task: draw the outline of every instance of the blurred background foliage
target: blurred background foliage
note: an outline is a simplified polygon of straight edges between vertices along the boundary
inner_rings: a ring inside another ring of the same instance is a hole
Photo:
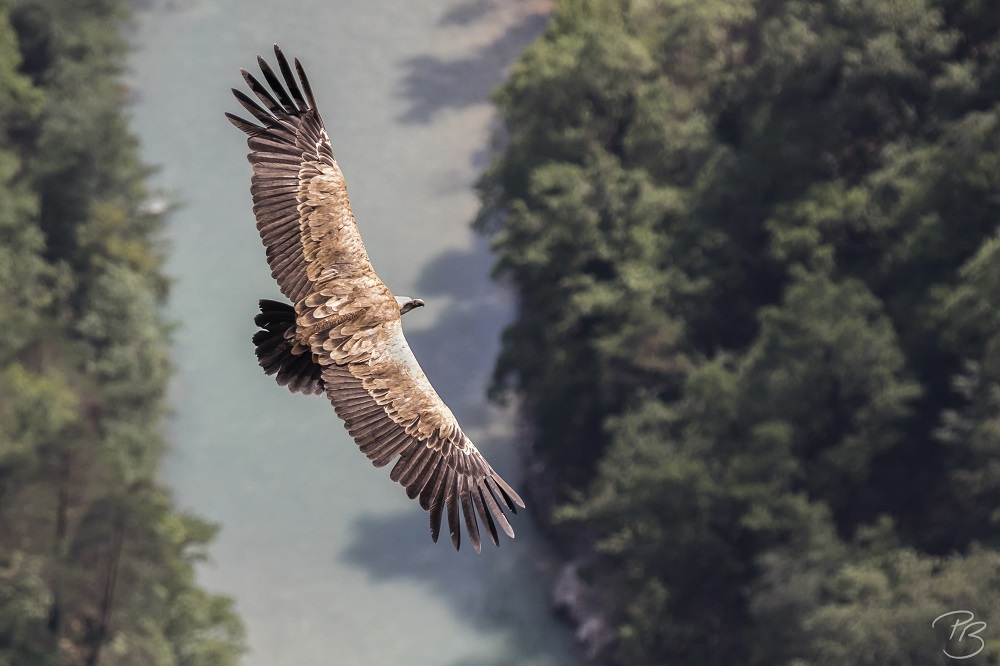
[[[141,163],[125,110],[128,92],[120,80],[128,48],[121,32],[129,6],[124,0],[65,2],[57,0],[0,0],[0,495],[0,666],[97,665],[213,666],[235,664],[244,650],[243,628],[228,599],[209,594],[196,585],[193,567],[215,534],[215,526],[175,509],[156,472],[165,447],[161,427],[170,368],[167,325],[160,312],[169,285],[161,272],[164,251],[158,239],[163,215],[145,181],[151,170]]]
[[[511,282],[519,298],[519,315],[506,331],[493,385],[497,395],[516,395],[531,426],[532,451],[543,470],[535,483],[559,543],[589,563],[584,571],[616,629],[612,660],[621,664],[814,664],[900,665],[934,662],[947,637],[929,626],[938,614],[964,607],[995,621],[1000,599],[1000,9],[979,0],[560,0],[544,36],[527,49],[495,97],[504,124],[497,157],[481,180],[479,228],[493,239],[497,275]],[[988,640],[976,663],[1000,663],[1000,640]]]

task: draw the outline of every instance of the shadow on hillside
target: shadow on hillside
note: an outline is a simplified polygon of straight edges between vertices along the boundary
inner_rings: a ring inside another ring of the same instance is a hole
[[[549,16],[543,13],[532,13],[524,16],[510,27],[498,38],[474,51],[468,58],[446,59],[435,56],[423,55],[412,58],[403,63],[402,95],[408,104],[399,119],[404,122],[428,123],[437,112],[447,109],[459,109],[486,102],[495,88],[503,81],[508,67],[526,46],[541,33]],[[491,3],[487,0],[473,0],[453,8],[442,17],[439,24],[469,27],[476,23],[491,20]]]
[[[578,662],[569,628],[557,633],[551,630],[556,621],[548,615],[547,587],[537,564],[520,544],[523,540],[513,541],[503,536],[499,548],[487,541],[478,557],[464,537],[461,551],[455,553],[444,525],[439,543],[431,542],[426,514],[417,509],[388,517],[361,519],[354,524],[352,545],[340,554],[341,559],[361,569],[370,579],[383,583],[396,581],[419,584],[447,601],[455,616],[471,631],[484,635],[498,634],[504,647],[503,653],[490,660],[462,658],[448,666],[488,666],[541,664],[567,666]],[[521,513],[511,520],[521,536],[533,529]],[[405,542],[406,549],[390,547]],[[463,586],[460,581],[472,581]]]

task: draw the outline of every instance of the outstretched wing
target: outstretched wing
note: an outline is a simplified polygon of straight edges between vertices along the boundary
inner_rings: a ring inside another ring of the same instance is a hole
[[[324,311],[311,318],[311,308],[296,307],[298,314],[306,317],[299,324],[306,326],[331,313],[346,314],[362,296],[367,303],[393,301],[391,294],[374,272],[354,220],[343,175],[336,161],[306,75],[298,60],[293,61],[298,81],[280,48],[275,44],[274,51],[284,84],[263,58],[258,57],[258,64],[270,90],[245,70],[240,71],[259,103],[237,89],[232,93],[260,125],[228,113],[229,121],[248,135],[249,160],[253,168],[251,187],[257,226],[266,249],[267,261],[282,293],[298,305],[310,293],[323,295]]]
[[[294,302],[294,308],[266,300],[256,322],[264,328],[254,338],[259,361],[268,374],[276,373],[279,383],[310,393],[324,390],[352,436],[377,467],[399,458],[389,475],[430,513],[431,535],[436,542],[445,509],[453,544],[459,548],[462,518],[476,552],[482,547],[476,514],[498,544],[497,524],[507,535],[514,536],[503,507],[513,512],[524,501],[499,477],[460,428],[454,416],[430,385],[403,337],[398,304],[372,268],[351,211],[343,176],[336,162],[301,63],[294,61],[298,82],[279,47],[274,48],[284,85],[261,57],[257,59],[270,91],[245,70],[241,73],[260,104],[234,88],[234,95],[260,125],[226,113],[232,123],[249,135],[254,211],[271,270],[283,294]]]
[[[399,457],[389,476],[402,485],[411,499],[418,498],[421,507],[430,512],[430,526],[433,540],[437,541],[445,508],[452,542],[457,549],[460,545],[460,524],[463,517],[473,547],[479,553],[481,542],[476,514],[486,527],[494,544],[498,544],[497,524],[511,538],[514,533],[504,513],[504,507],[513,512],[525,505],[514,490],[497,474],[462,430],[451,412],[428,381],[404,338],[399,319],[381,325],[384,334],[366,362],[324,366],[322,376],[328,396],[352,437],[377,468]]]

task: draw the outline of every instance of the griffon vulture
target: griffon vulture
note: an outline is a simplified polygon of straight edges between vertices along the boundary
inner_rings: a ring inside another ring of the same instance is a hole
[[[422,300],[394,296],[374,272],[352,214],[343,175],[337,163],[304,70],[298,60],[293,61],[297,79],[278,45],[274,48],[281,80],[262,57],[257,59],[267,87],[244,70],[240,72],[259,103],[237,89],[232,90],[238,101],[260,124],[227,113],[228,120],[249,136],[253,209],[271,273],[281,291],[294,305],[263,299],[254,321],[261,329],[252,337],[260,367],[293,392],[326,395],[352,437],[377,468],[398,458],[389,475],[430,513],[431,537],[437,541],[445,508],[452,542],[459,549],[461,518],[477,553],[481,547],[477,513],[492,541],[498,545],[497,525],[511,537],[515,536],[502,507],[514,512],[524,502],[481,455],[427,379],[402,334],[401,315],[424,304]]]

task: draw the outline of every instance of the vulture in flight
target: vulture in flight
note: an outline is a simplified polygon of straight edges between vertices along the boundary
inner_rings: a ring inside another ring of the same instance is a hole
[[[236,88],[232,93],[257,123],[227,113],[228,120],[248,135],[253,210],[272,276],[292,305],[263,299],[254,321],[261,329],[252,337],[260,367],[293,392],[326,395],[358,446],[377,468],[396,460],[389,476],[429,513],[432,540],[437,541],[445,512],[453,546],[460,548],[462,520],[475,551],[482,549],[477,515],[493,542],[498,545],[498,525],[510,538],[515,535],[503,511],[525,506],[516,492],[498,475],[462,430],[455,417],[430,384],[403,336],[401,315],[424,304],[423,300],[394,296],[375,273],[365,249],[349,203],[344,177],[333,155],[332,148],[304,70],[296,58],[293,71],[277,44],[274,49],[280,78],[261,56],[257,58],[266,85],[244,70],[240,70],[256,101]]]

